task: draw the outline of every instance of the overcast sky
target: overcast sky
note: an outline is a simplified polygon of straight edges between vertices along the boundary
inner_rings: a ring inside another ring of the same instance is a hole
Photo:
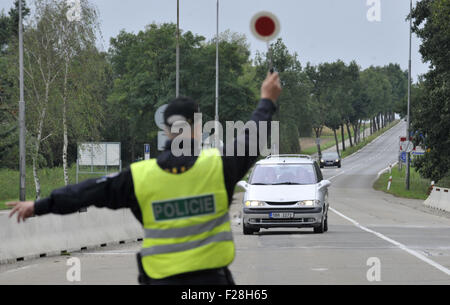
[[[271,11],[280,19],[281,25],[280,35],[290,50],[297,52],[303,65],[308,61],[314,64],[340,59],[348,63],[354,59],[363,69],[372,65],[384,65],[392,62],[400,64],[405,71],[408,65],[408,24],[405,19],[409,11],[409,0],[379,0],[381,4],[381,22],[369,22],[367,18],[368,5],[366,0],[220,0],[220,32],[229,29],[235,32],[244,33],[249,40],[253,55],[257,50],[264,51],[267,45],[253,38],[249,25],[251,17],[261,10]],[[176,0],[90,0],[98,7],[105,48],[109,47],[109,38],[117,35],[121,29],[136,33],[151,23],[176,22]],[[215,36],[215,16],[216,0],[180,0],[180,28],[205,36],[209,40]],[[414,81],[418,74],[426,73],[429,65],[422,63],[420,52],[418,53],[420,41],[413,35],[412,70]],[[0,9],[10,10],[13,0],[0,0]]]

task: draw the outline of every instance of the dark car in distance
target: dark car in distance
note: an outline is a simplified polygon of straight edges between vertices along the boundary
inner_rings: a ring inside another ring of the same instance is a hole
[[[338,153],[336,152],[325,152],[327,153],[323,153],[321,158],[320,161],[320,168],[323,168],[327,166],[336,166],[339,168],[341,168],[341,159]]]

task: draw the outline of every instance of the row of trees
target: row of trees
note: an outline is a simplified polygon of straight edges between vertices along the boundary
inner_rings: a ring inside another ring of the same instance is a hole
[[[420,50],[424,61],[429,63],[430,69],[412,89],[411,111],[412,133],[416,143],[426,148],[425,156],[416,160],[415,164],[422,176],[437,182],[443,178],[450,175],[450,49],[450,0],[421,0],[416,6],[412,14],[413,22],[413,31],[423,41]]]
[[[76,145],[82,141],[121,141],[124,164],[131,162],[141,155],[142,143],[152,143],[155,148],[158,129],[153,118],[158,107],[172,99],[175,94],[175,48],[176,26],[172,24],[151,24],[137,34],[122,31],[118,36],[111,39],[109,52],[100,52],[96,46],[100,34],[96,9],[87,0],[82,0],[82,20],[70,23],[66,17],[68,7],[64,0],[36,0],[32,16],[28,16],[24,32],[25,56],[25,79],[28,161],[32,165],[37,194],[40,194],[38,167],[63,166],[64,181],[69,184],[67,171],[71,163],[76,161]],[[300,153],[299,137],[314,135],[319,138],[325,125],[333,130],[337,139],[337,131],[352,128],[355,134],[351,145],[359,141],[358,134],[364,121],[370,120],[372,132],[381,128],[394,119],[394,113],[403,107],[407,81],[406,74],[398,65],[391,64],[384,67],[372,67],[362,70],[355,61],[348,64],[341,61],[316,65],[301,65],[298,54],[290,52],[280,38],[271,45],[271,59],[283,82],[284,89],[279,101],[279,109],[275,119],[280,121],[280,151],[284,153]],[[220,60],[220,118],[222,122],[248,119],[258,100],[260,84],[268,71],[267,53],[258,53],[253,60],[245,36],[225,31],[219,36]],[[17,123],[18,79],[17,3],[8,14],[0,14],[0,24],[9,24],[8,30],[0,32],[0,161],[2,167],[17,167],[18,136]],[[187,31],[181,34],[181,70],[180,93],[198,100],[205,121],[214,118],[215,41]],[[26,15],[30,14],[23,0]]]

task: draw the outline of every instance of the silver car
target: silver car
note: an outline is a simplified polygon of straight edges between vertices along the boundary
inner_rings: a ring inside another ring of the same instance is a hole
[[[259,232],[261,228],[290,227],[302,228],[307,227],[313,228],[315,233],[322,233],[328,231],[328,188],[331,184],[329,180],[324,180],[318,164],[307,155],[276,155],[257,162],[250,175],[248,182],[241,181],[237,184],[246,190],[243,201],[243,233],[247,235]]]

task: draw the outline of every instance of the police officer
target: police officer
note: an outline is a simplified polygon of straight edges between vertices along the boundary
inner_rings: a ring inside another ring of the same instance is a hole
[[[238,143],[246,143],[246,156],[221,156],[217,149],[203,150],[197,157],[194,153],[175,156],[171,148],[173,139],[178,135],[171,133],[173,125],[181,121],[194,125],[194,113],[198,112],[198,105],[190,98],[177,98],[169,104],[164,114],[164,118],[169,138],[164,151],[155,159],[133,163],[130,168],[118,174],[97,179],[90,179],[75,185],[71,185],[53,191],[50,197],[32,202],[12,202],[7,204],[12,208],[10,217],[16,214],[18,222],[34,215],[40,216],[51,213],[63,215],[77,212],[81,209],[89,206],[104,207],[112,209],[129,208],[143,226],[145,235],[141,251],[138,255],[139,283],[144,284],[165,285],[169,284],[182,285],[208,284],[213,285],[230,285],[235,283],[227,266],[233,261],[235,252],[228,213],[236,183],[246,174],[258,157],[249,155],[249,133],[246,132],[234,141],[236,153]],[[276,109],[275,103],[282,91],[278,73],[269,73],[263,83],[261,89],[261,99],[251,118],[259,126],[258,122],[263,121],[270,122]],[[193,131],[191,147],[193,153],[197,141]]]

